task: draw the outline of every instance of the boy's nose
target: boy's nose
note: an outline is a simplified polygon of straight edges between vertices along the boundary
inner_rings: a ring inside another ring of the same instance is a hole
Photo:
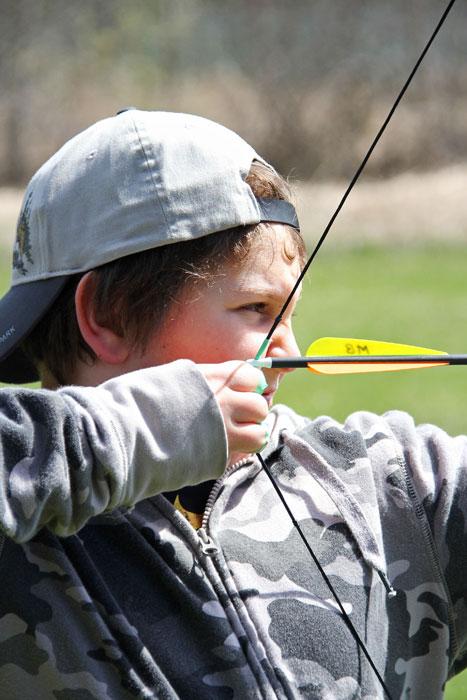
[[[300,356],[300,350],[297,344],[294,333],[291,328],[278,328],[273,337],[269,352],[267,354],[268,356],[277,358],[293,356]],[[282,369],[281,372],[292,371],[291,367],[290,369]]]

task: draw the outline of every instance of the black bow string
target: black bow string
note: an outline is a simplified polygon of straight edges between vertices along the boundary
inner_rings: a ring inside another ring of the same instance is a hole
[[[364,157],[356,171],[317,243],[307,261],[283,306],[279,314],[275,319],[263,343],[262,348],[267,346],[273,334],[280,323],[284,314],[320,249],[352,190],[359,179],[365,167],[388,125],[427,53],[444,23],[456,0],[450,0],[435,28],[393,104]],[[286,501],[279,486],[269,470],[261,454],[257,453],[258,460],[282,503],[290,519],[323,578],[338,606],[344,620],[350,632],[370,665],[387,697],[392,700],[391,694],[381,674],[377,668],[363,641],[354,626],[329,578],[325,572]]]

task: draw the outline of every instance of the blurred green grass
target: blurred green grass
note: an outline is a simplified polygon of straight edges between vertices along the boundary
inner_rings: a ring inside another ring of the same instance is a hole
[[[467,300],[466,295],[467,247],[438,247],[425,248],[387,249],[366,247],[343,251],[323,251],[314,263],[304,284],[303,297],[297,309],[295,324],[298,342],[303,352],[314,339],[326,335],[348,336],[389,340],[421,345],[458,353],[467,352]],[[342,421],[351,411],[363,409],[379,412],[395,408],[409,411],[418,422],[434,422],[453,434],[467,432],[465,409],[467,390],[467,367],[446,367],[418,371],[343,377],[320,377],[301,369],[285,378],[277,399],[310,416],[327,413]],[[467,672],[448,683],[445,700],[465,700],[467,696]],[[9,252],[2,249],[0,257],[0,293],[9,287]]]
[[[325,252],[317,258],[304,285],[303,294],[294,322],[298,343],[303,353],[313,340],[322,336],[345,336],[396,341],[458,353],[467,352],[467,247],[404,250],[364,248],[344,251]],[[304,370],[296,371],[284,380],[277,398],[305,415],[329,414],[342,421],[351,411],[363,409],[379,412],[395,408],[409,411],[418,422],[433,422],[452,433],[465,433],[467,429],[465,414],[465,398],[467,390],[467,370],[462,367],[444,367],[434,369],[389,373],[332,377],[318,376]]]

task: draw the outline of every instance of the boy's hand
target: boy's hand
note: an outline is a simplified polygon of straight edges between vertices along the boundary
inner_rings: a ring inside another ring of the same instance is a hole
[[[268,413],[268,404],[266,400],[261,394],[267,385],[263,373],[259,370],[246,363],[237,361],[231,361],[217,364],[201,364],[197,366],[204,375],[220,406],[226,428],[228,443],[229,456],[256,452],[263,448],[269,437],[266,429],[262,424]]]

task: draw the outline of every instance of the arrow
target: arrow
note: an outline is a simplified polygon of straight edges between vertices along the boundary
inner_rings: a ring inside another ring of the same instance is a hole
[[[258,368],[306,368],[315,373],[329,375],[362,373],[403,370],[452,365],[467,365],[467,355],[452,355],[443,351],[384,341],[349,338],[338,338],[326,337],[315,340],[308,348],[306,356],[295,357],[275,358],[268,357],[261,359],[248,360],[249,363]]]

